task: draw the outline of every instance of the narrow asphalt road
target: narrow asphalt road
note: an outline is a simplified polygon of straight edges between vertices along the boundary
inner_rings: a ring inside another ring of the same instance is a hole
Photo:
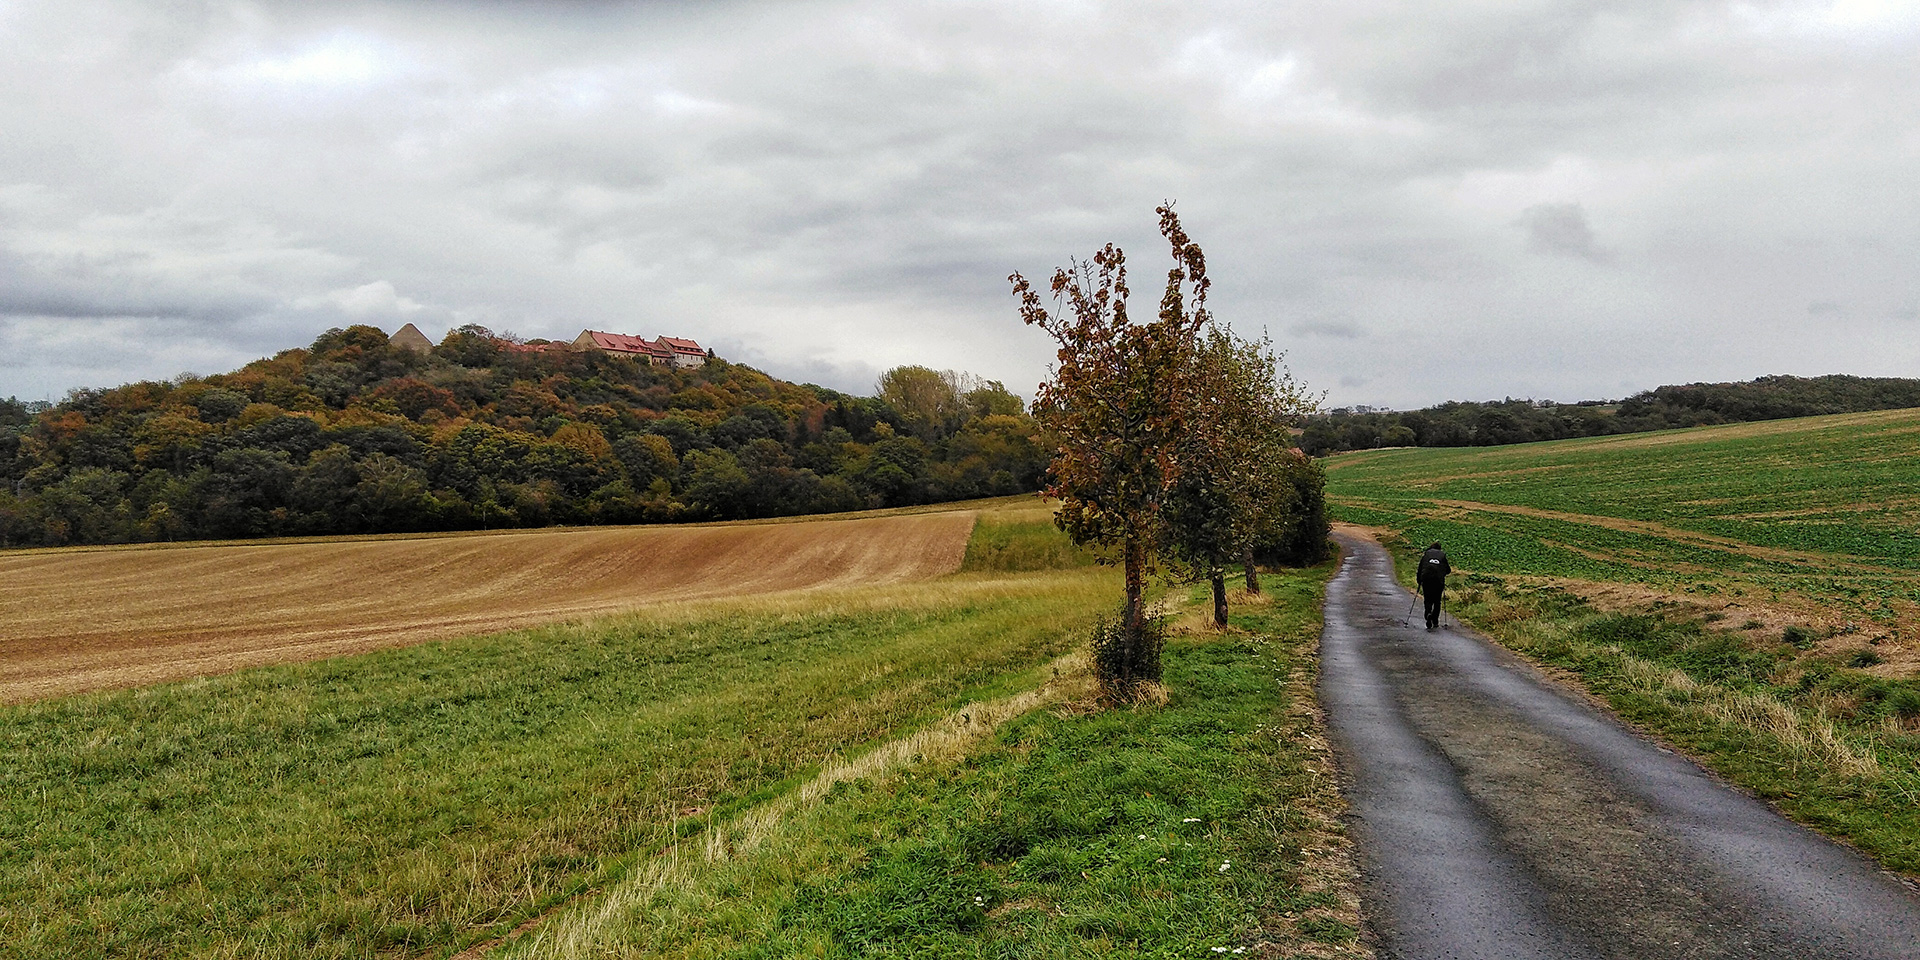
[[[1327,592],[1321,694],[1342,761],[1362,864],[1364,906],[1384,957],[1400,960],[1755,958],[1810,960],[1920,957],[1920,895],[1863,857],[1800,827],[1548,683],[1516,657],[1446,618],[1446,629],[1426,632],[1379,544],[1341,536],[1347,559]]]

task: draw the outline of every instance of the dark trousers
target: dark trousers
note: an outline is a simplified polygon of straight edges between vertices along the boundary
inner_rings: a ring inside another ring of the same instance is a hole
[[[1427,627],[1435,627],[1439,625],[1444,584],[1430,584],[1423,587],[1425,617]]]

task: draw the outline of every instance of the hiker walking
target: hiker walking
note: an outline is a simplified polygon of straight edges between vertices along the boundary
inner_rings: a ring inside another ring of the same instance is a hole
[[[1439,626],[1442,598],[1446,576],[1451,572],[1447,556],[1437,540],[1425,550],[1419,562],[1416,579],[1424,597],[1426,626],[1430,632]]]

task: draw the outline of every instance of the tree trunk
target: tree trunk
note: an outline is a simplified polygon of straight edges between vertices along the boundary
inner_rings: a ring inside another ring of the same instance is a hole
[[[1124,552],[1127,557],[1127,609],[1121,618],[1121,634],[1125,634],[1125,649],[1119,658],[1119,675],[1116,679],[1122,691],[1133,691],[1133,686],[1140,678],[1140,664],[1146,643],[1146,614],[1140,600],[1146,578],[1146,541],[1140,540],[1139,534],[1128,534]]]
[[[1261,592],[1255,560],[1254,549],[1251,542],[1243,546],[1243,563],[1245,575],[1246,590],[1250,594],[1257,594]]]
[[[1144,618],[1142,605],[1145,558],[1145,545],[1138,535],[1130,534],[1126,535],[1124,546],[1124,560],[1126,603],[1123,620],[1125,629],[1131,637],[1139,637]]]
[[[1228,609],[1224,584],[1225,578],[1225,570],[1224,566],[1217,564],[1210,568],[1210,579],[1214,604],[1214,624],[1217,629],[1225,629],[1228,624]]]

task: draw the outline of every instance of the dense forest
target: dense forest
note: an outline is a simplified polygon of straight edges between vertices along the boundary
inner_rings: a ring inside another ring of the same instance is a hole
[[[1734,383],[1702,383],[1662,386],[1616,402],[1588,401],[1572,404],[1512,399],[1484,402],[1450,402],[1417,411],[1397,412],[1342,408],[1310,419],[1300,440],[1302,449],[1315,456],[1341,451],[1396,446],[1484,446],[1826,414],[1920,407],[1920,379],[1868,378],[1840,375],[1805,378],[1781,375]]]
[[[881,378],[879,397],[856,397],[813,385],[794,385],[719,358],[689,370],[650,365],[629,356],[510,342],[478,326],[461,327],[424,353],[398,347],[376,328],[353,325],[227,374],[76,391],[57,404],[0,401],[0,546],[18,546],[764,517],[933,502],[1038,490],[1048,460],[1020,398],[994,382],[917,367],[894,368]]]

